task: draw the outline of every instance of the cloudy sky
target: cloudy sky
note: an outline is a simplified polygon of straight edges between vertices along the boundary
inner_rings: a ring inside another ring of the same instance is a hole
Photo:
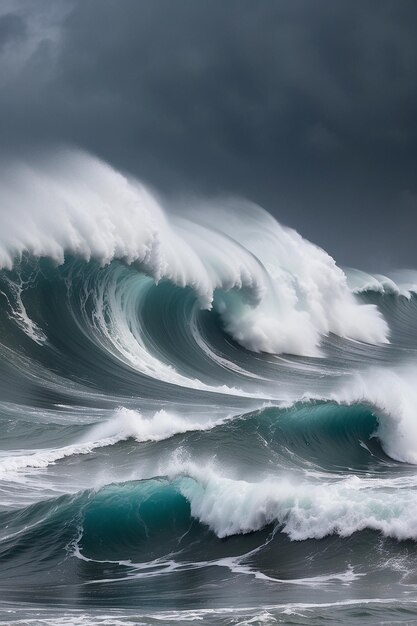
[[[111,0],[0,1],[0,150],[5,154],[38,150],[41,145],[73,144],[93,152],[117,167],[131,172],[169,196],[238,194],[265,206],[274,215],[329,251],[341,263],[375,270],[417,265],[417,1],[409,0]]]

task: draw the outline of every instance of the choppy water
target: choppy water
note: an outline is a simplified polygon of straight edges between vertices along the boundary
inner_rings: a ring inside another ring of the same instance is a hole
[[[257,207],[230,203],[223,207],[193,207],[184,215],[166,218],[158,202],[141,187],[86,155],[71,154],[28,170],[16,168],[13,180],[3,178],[0,291],[0,622],[28,624],[315,624],[414,623],[417,619],[417,418],[417,304],[414,272],[385,277],[340,270],[326,253],[279,224]]]

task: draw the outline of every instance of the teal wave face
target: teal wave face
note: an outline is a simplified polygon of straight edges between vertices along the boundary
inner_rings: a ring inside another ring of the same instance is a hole
[[[404,345],[411,359],[415,347],[415,297],[408,300],[399,296],[374,294],[360,296],[367,302],[376,302],[386,315],[392,330],[391,345],[382,347],[344,340],[332,335],[322,341],[327,354],[325,359],[282,358],[252,353],[244,349],[227,334],[218,312],[201,310],[191,287],[182,288],[163,281],[157,285],[138,268],[115,261],[103,268],[96,262],[86,262],[69,258],[63,266],[55,267],[46,259],[37,262],[25,257],[12,271],[0,271],[0,334],[2,356],[1,397],[5,400],[25,402],[29,405],[74,402],[74,397],[83,392],[83,402],[104,404],[111,393],[115,398],[135,395],[139,384],[141,397],[193,402],[196,391],[203,396],[206,392],[233,395],[237,404],[242,396],[272,400],[298,397],[302,394],[325,394],[341,376],[373,364],[395,364],[404,361]],[[35,381],[28,371],[37,369],[39,375]]]
[[[11,160],[1,176],[6,190],[0,250],[0,621],[34,624],[212,623],[219,624],[358,622],[374,618],[396,621],[415,616],[417,517],[417,384],[417,272],[408,271],[387,277],[340,269],[328,254],[250,203],[237,201],[209,203],[192,210],[177,206],[168,216],[158,200],[139,183],[87,154],[63,150],[23,164]]]
[[[243,347],[229,333],[219,308],[223,299],[242,301],[234,294],[218,293],[214,310],[202,310],[192,286],[182,288],[164,280],[157,284],[137,267],[114,261],[105,267],[70,257],[60,268],[47,261],[24,258],[14,270],[0,272],[0,425],[2,430],[0,536],[0,593],[10,601],[69,606],[176,607],[179,593],[186,607],[207,603],[225,606],[233,597],[237,607],[271,602],[271,589],[278,602],[290,602],[301,590],[312,603],[327,596],[342,600],[347,593],[369,595],[376,587],[386,597],[403,590],[398,581],[398,566],[407,584],[414,585],[415,537],[415,483],[413,466],[398,462],[396,452],[404,441],[413,448],[412,384],[396,389],[396,377],[371,385],[365,375],[376,363],[382,372],[414,357],[416,300],[390,294],[361,294],[364,303],[379,305],[392,330],[390,345],[372,346],[330,335],[323,337],[321,358],[253,353]],[[348,391],[360,379],[359,391]]]
[[[236,606],[244,606],[260,595],[265,602],[272,586],[289,601],[301,589],[311,601],[317,597],[317,590],[330,590],[335,598],[343,596],[344,585],[349,585],[355,593],[366,592],[375,585],[391,589],[398,572],[388,564],[401,558],[402,566],[411,568],[415,557],[415,544],[401,543],[387,538],[382,542],[378,533],[364,529],[346,538],[337,534],[325,536],[320,542],[313,539],[294,542],[274,523],[255,532],[236,535],[221,540],[207,525],[192,515],[192,504],[182,493],[199,493],[194,478],[180,477],[174,480],[160,479],[109,485],[96,491],[87,491],[74,496],[65,496],[0,516],[2,528],[7,527],[8,536],[2,536],[0,586],[3,596],[15,601],[48,602],[70,606],[75,602],[81,607],[102,601],[130,606],[139,601],[142,607],[153,606],[158,594],[162,599],[162,606],[170,606],[170,595],[180,588],[186,602],[192,602],[193,597],[222,598],[222,588],[227,597],[236,586]],[[367,553],[367,566],[372,573],[364,574],[363,551]]]

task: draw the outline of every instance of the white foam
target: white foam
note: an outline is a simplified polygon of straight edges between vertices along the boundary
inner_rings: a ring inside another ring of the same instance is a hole
[[[378,417],[379,424],[376,432],[386,453],[392,458],[399,461],[417,464],[417,368],[413,366],[405,366],[394,370],[389,370],[381,368],[374,368],[363,374],[357,373],[353,375],[351,381],[335,393],[330,394],[329,398],[343,404],[367,403],[375,407]]]
[[[244,203],[203,211],[212,215],[212,224],[197,224],[194,219],[168,219],[156,197],[135,180],[124,176],[99,160],[81,152],[66,150],[48,156],[36,155],[36,162],[0,163],[0,266],[11,268],[14,262],[26,252],[37,257],[49,256],[57,263],[62,263],[66,254],[71,253],[88,260],[94,258],[105,264],[116,258],[137,264],[156,281],[166,279],[179,286],[191,286],[202,308],[211,308],[214,304],[222,317],[227,330],[239,343],[253,351],[318,355],[321,335],[333,332],[342,336],[368,342],[387,342],[388,327],[375,307],[358,304],[349,290],[344,273],[324,251],[305,240],[294,231],[281,226],[261,208]],[[201,207],[195,214],[202,219]]]
[[[208,430],[224,422],[225,419],[197,421],[161,410],[150,417],[146,417],[139,412],[130,409],[120,408],[116,412],[113,418],[101,424],[95,424],[82,439],[70,445],[53,449],[46,449],[24,453],[14,454],[0,458],[0,477],[12,474],[20,470],[45,468],[59,460],[72,456],[89,454],[96,449],[113,445],[121,441],[132,438],[139,442],[154,441],[160,441],[185,432]]]
[[[27,336],[40,345],[46,341],[47,337],[40,327],[30,318],[28,314],[22,299],[22,293],[25,287],[22,281],[13,281],[7,278],[7,283],[10,290],[10,294],[2,293],[6,299],[9,307],[9,317],[16,322]]]
[[[400,540],[417,539],[417,503],[416,480],[373,478],[350,476],[324,482],[310,481],[296,482],[277,476],[271,477],[259,482],[250,482],[226,477],[210,466],[197,465],[189,461],[173,461],[168,470],[169,479],[179,480],[179,489],[190,503],[192,515],[207,525],[221,538],[236,534],[243,534],[259,530],[269,524],[279,524],[284,532],[293,540],[318,539],[334,533],[344,537],[365,529],[372,529]]]
[[[62,610],[59,616],[48,617],[48,608],[36,607],[36,618],[28,617],[24,609],[9,608],[3,609],[13,615],[13,624],[30,625],[39,626],[39,616],[41,616],[42,624],[56,626],[82,626],[86,625],[109,626],[124,626],[133,622],[139,626],[147,626],[156,620],[166,624],[176,621],[182,623],[198,621],[212,623],[215,618],[220,625],[225,620],[238,626],[243,626],[245,621],[260,617],[265,618],[267,611],[271,616],[269,623],[282,623],[282,615],[300,616],[311,621],[315,616],[311,612],[322,612],[322,616],[327,609],[338,609],[358,607],[376,607],[389,610],[393,607],[414,610],[417,600],[401,597],[391,597],[387,598],[349,598],[345,600],[318,603],[296,602],[281,604],[270,604],[259,606],[230,606],[218,608],[206,608],[142,612],[134,611],[131,615],[127,610],[108,609],[106,613],[90,610],[86,613],[85,609]],[[19,619],[20,610],[25,617]],[[301,611],[308,612],[308,616],[304,615]],[[8,608],[8,604],[2,603]]]
[[[370,274],[356,269],[348,268],[346,272],[348,284],[352,291],[357,294],[369,291],[384,294],[391,294],[405,297],[408,299],[417,294],[417,270],[399,270],[391,272],[389,276],[378,274]]]
[[[168,383],[199,390],[230,395],[257,397],[257,392],[248,392],[238,388],[225,385],[210,385],[196,377],[188,376],[179,372],[171,363],[167,363],[163,356],[159,354],[157,346],[145,342],[146,330],[142,325],[141,310],[152,282],[149,277],[133,273],[126,277],[124,268],[117,267],[100,279],[94,286],[94,292],[87,287],[87,291],[94,294],[93,298],[95,309],[91,324],[90,317],[83,308],[84,322],[80,330],[88,329],[89,340],[93,338],[104,350],[110,350],[113,356],[146,376]]]
[[[276,577],[269,576],[245,563],[263,549],[273,539],[273,535],[263,544],[249,552],[236,556],[200,561],[175,561],[176,553],[143,562],[134,562],[129,559],[125,560],[106,560],[91,558],[84,555],[81,548],[80,543],[83,536],[83,530],[81,526],[77,539],[70,547],[70,554],[81,561],[117,565],[126,568],[125,576],[116,578],[94,579],[86,584],[93,585],[125,580],[157,577],[168,573],[195,570],[211,567],[227,568],[231,572],[261,580],[287,585],[309,587],[315,588],[327,585],[332,582],[348,585],[365,575],[354,571],[350,564],[345,571],[307,577],[281,579]]]
[[[209,430],[225,422],[228,418],[220,418],[216,420],[209,420],[205,419],[200,421],[190,418],[186,418],[174,413],[163,410],[158,411],[150,417],[145,416],[139,412],[131,409],[121,408],[117,412],[114,418],[102,424],[95,425],[89,433],[88,437],[99,440],[105,440],[112,437],[133,438],[139,442],[152,441],[156,442],[170,438],[175,435],[193,431],[202,431]]]

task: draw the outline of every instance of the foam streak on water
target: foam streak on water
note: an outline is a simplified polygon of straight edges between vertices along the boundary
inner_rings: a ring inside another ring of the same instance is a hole
[[[417,551],[417,272],[409,270],[382,276],[342,268],[325,252],[247,201],[220,199],[173,207],[138,182],[86,153],[65,150],[30,161],[0,165],[0,619],[10,624],[166,624],[183,623],[232,624],[413,623],[416,619]]]

